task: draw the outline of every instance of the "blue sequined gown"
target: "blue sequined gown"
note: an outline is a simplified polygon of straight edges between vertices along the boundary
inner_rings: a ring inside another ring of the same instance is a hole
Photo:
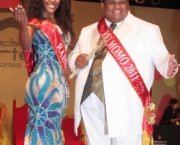
[[[69,91],[65,80],[65,76],[58,61],[51,44],[47,37],[43,34],[41,30],[37,30],[34,34],[33,39],[33,44],[36,65],[33,72],[29,78],[26,85],[26,100],[29,105],[28,112],[29,116],[28,117],[28,123],[26,128],[25,141],[25,145],[63,145],[62,137],[61,132],[61,123],[67,103],[69,95]],[[66,49],[69,42],[69,35],[65,35],[58,29],[63,39]]]

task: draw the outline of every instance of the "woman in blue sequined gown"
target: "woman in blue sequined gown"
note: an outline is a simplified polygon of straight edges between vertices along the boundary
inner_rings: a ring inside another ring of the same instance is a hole
[[[53,43],[53,39],[50,40],[48,35],[42,30],[40,25],[36,25],[28,24],[28,20],[34,18],[51,23],[58,33],[56,37],[61,37],[65,50],[67,50],[68,46],[70,47],[69,43],[73,45],[72,41],[74,37],[74,33],[72,29],[72,16],[70,10],[70,0],[32,0],[27,4],[26,13],[22,6],[18,6],[14,9],[10,8],[13,14],[15,19],[19,22],[20,26],[20,34],[19,36],[22,47],[26,49],[32,48],[34,52],[34,59],[35,65],[32,72],[29,77],[25,87],[26,95],[26,100],[29,106],[28,111],[28,122],[26,130],[25,139],[25,145],[64,145],[62,138],[61,131],[61,123],[68,100],[69,94],[68,82],[67,81],[66,74],[62,65],[55,51]],[[54,31],[49,35],[54,38]],[[44,30],[51,28],[48,27]]]
[[[40,140],[44,145],[47,141],[53,144],[53,145],[62,144],[61,129],[60,123],[62,119],[69,95],[68,90],[68,85],[65,79],[65,75],[63,73],[56,56],[50,42],[48,41],[47,37],[43,35],[40,30],[34,33],[33,44],[34,51],[35,55],[36,65],[33,72],[30,76],[27,82],[26,87],[26,99],[29,105],[29,121],[26,132],[28,143],[30,139],[31,144],[35,144],[38,140],[38,135]],[[65,41],[68,45],[68,36]]]

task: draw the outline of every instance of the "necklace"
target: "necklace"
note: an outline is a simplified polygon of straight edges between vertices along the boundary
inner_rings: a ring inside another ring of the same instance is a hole
[[[161,1],[162,0],[157,0],[157,2],[154,2],[154,0],[151,0],[151,2],[154,6],[158,5]]]
[[[137,4],[138,3],[141,4],[145,2],[145,0],[135,0]]]

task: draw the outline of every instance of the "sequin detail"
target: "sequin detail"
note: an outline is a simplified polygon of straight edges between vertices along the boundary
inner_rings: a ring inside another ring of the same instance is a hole
[[[28,112],[29,113],[25,136],[25,145],[64,145],[61,134],[61,122],[64,115],[64,111],[67,105],[69,91],[65,80],[65,76],[60,66],[51,44],[46,36],[39,30],[34,33],[33,41],[33,45],[35,56],[35,61],[36,65],[33,72],[29,78],[26,85],[26,101],[29,105]],[[67,48],[68,40],[64,42],[64,43]],[[63,38],[65,38],[64,35],[63,33]]]

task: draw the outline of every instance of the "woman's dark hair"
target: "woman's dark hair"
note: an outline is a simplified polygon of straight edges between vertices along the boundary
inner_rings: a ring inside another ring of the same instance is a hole
[[[72,40],[75,36],[72,26],[73,19],[73,15],[71,13],[71,0],[60,0],[60,4],[56,11],[55,12],[55,18],[58,24],[61,28],[64,33],[70,32],[70,33]],[[42,14],[43,4],[42,5],[42,0],[24,0],[23,5],[26,11],[28,19],[35,18],[37,18],[43,20],[44,18]]]
[[[172,98],[169,102],[170,105],[174,105],[174,104],[178,103],[178,100],[173,98],[173,100]]]

